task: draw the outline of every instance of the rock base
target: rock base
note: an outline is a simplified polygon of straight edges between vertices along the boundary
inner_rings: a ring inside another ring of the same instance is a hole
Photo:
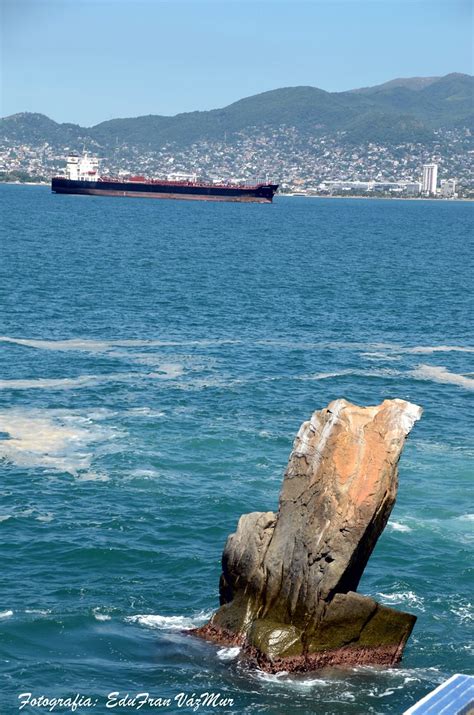
[[[252,647],[244,648],[243,652],[249,664],[253,665],[266,672],[273,673],[284,671],[306,673],[329,667],[382,666],[393,666],[401,660],[403,648],[399,648],[392,646],[356,647],[348,646],[323,652],[285,658],[280,658],[272,661]]]
[[[242,655],[249,664],[271,673],[282,671],[293,672],[308,672],[328,667],[369,666],[393,666],[401,660],[404,647],[416,621],[415,616],[385,607],[367,597],[351,593],[345,595],[339,594],[328,609],[325,617],[308,640],[291,641],[286,654],[282,656],[283,644],[288,644],[288,630],[294,635],[295,628],[283,624],[277,625],[264,621],[256,621],[246,635],[221,626],[212,620],[203,626],[186,632],[221,646],[241,646]]]

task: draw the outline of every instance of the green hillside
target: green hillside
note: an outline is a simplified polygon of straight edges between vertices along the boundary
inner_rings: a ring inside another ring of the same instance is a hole
[[[226,140],[231,143],[236,133],[244,130],[277,127],[283,125],[295,127],[303,135],[314,136],[344,131],[344,139],[347,143],[374,141],[390,144],[410,141],[429,142],[435,129],[467,126],[473,130],[473,100],[474,78],[468,75],[451,74],[441,78],[424,78],[398,79],[376,87],[337,93],[331,93],[312,87],[289,87],[266,92],[240,100],[222,109],[185,113],[170,117],[155,115],[110,120],[86,129],[74,124],[58,124],[44,115],[33,113],[21,113],[0,120],[0,139],[9,142],[35,144],[46,143],[74,148],[97,146],[108,149],[125,144],[139,148],[156,150],[171,142],[182,148],[200,140]]]

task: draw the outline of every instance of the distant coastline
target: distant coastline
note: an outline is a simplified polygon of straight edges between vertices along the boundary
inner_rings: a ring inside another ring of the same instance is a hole
[[[22,182],[18,181],[0,181],[0,186],[1,184],[10,185],[35,186],[50,186],[51,182],[27,181]]]
[[[382,196],[352,195],[345,196],[335,195],[309,194],[305,195],[288,193],[276,193],[275,199],[283,197],[293,198],[316,199],[352,199],[375,200],[417,201],[426,201],[442,203],[465,202],[473,202],[474,198],[470,197],[445,198],[423,197]],[[50,187],[51,182],[38,182],[0,181],[0,185],[23,186],[39,186]]]
[[[474,198],[470,197],[443,198],[429,197],[423,197],[419,196],[415,197],[401,196],[381,196],[373,195],[369,196],[365,194],[363,195],[346,195],[348,196],[336,195],[310,194],[304,195],[301,194],[281,193],[277,197],[286,196],[291,198],[318,199],[353,199],[376,200],[387,200],[410,201],[426,201],[442,203],[461,202],[469,202],[474,200]]]

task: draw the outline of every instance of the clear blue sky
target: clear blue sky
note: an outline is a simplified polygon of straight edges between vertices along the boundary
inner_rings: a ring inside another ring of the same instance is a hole
[[[443,75],[453,71],[472,73],[472,6],[470,0],[2,0],[2,77],[1,116],[23,111],[43,112],[57,121],[69,121],[88,126],[110,118],[154,114],[175,114],[179,112],[222,107],[242,97],[284,86],[313,85],[331,92],[377,84],[396,77]]]

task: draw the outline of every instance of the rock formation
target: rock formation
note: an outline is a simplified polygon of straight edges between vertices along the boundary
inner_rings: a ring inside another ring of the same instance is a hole
[[[398,482],[398,463],[405,439],[422,411],[420,407],[398,399],[386,400],[379,406],[359,407],[339,398],[303,423],[295,440],[281,490],[278,512],[255,512],[241,516],[235,533],[229,536],[223,552],[220,586],[220,607],[207,624],[191,633],[220,644],[241,645],[244,655],[266,670],[306,671],[329,665],[392,664],[398,662],[416,620],[415,616],[388,608],[355,591],[372,551],[387,522],[395,501]]]

